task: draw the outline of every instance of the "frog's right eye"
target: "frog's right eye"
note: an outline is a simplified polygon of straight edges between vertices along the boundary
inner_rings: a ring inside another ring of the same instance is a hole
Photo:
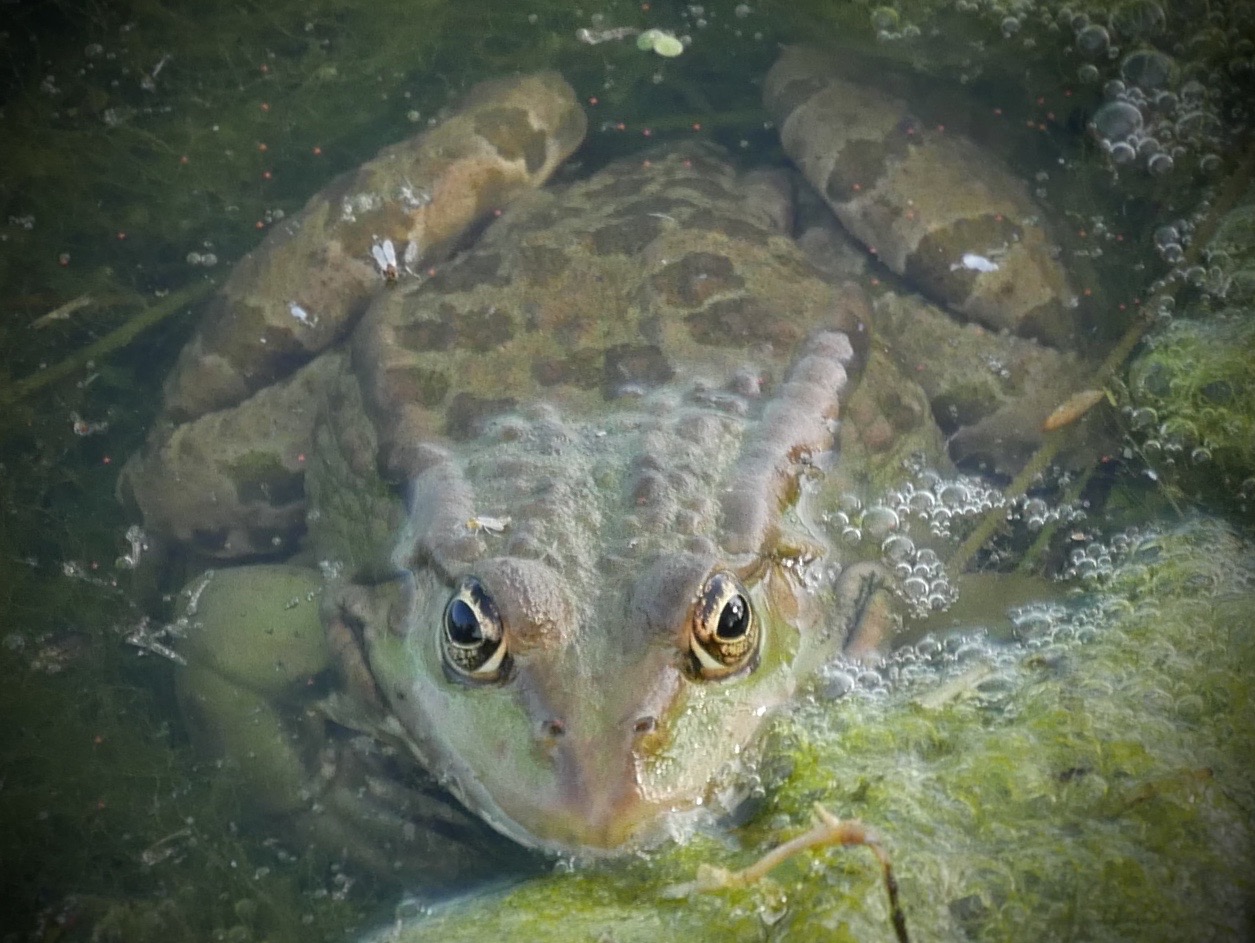
[[[510,664],[505,629],[498,610],[491,596],[476,577],[465,577],[444,609],[441,648],[446,670],[459,680],[475,683],[494,683],[504,680],[509,674]]]

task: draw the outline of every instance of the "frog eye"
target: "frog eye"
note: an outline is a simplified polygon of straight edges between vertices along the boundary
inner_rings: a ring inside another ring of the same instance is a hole
[[[508,674],[510,662],[503,623],[493,599],[478,579],[467,576],[462,581],[444,609],[441,648],[446,669],[455,677],[464,681],[490,683],[503,680]]]
[[[705,679],[723,679],[751,667],[757,659],[761,633],[746,590],[737,578],[728,572],[720,571],[712,574],[706,581],[699,593],[694,607],[689,638],[689,648],[698,674]]]

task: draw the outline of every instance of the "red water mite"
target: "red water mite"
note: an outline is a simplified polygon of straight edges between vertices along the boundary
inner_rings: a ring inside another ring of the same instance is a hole
[[[268,181],[272,179],[273,176],[271,170],[265,170],[262,175],[263,179]]]
[[[652,137],[652,129],[648,128],[644,128],[641,133],[645,137]]]
[[[102,464],[106,465],[111,465],[112,461],[111,456],[107,455],[102,457]]]
[[[314,146],[312,149],[312,154],[315,156],[321,156],[323,152],[321,146]]]
[[[270,109],[270,104],[267,102],[261,102],[260,105],[260,109],[264,112],[268,112]]]
[[[263,74],[269,74],[269,66],[264,63],[259,66],[259,71]]]
[[[305,453],[299,453],[296,458],[297,463],[303,463],[306,461],[306,457]]]
[[[127,237],[126,231],[118,231],[116,235],[117,240],[124,241]]]
[[[700,122],[694,122],[691,127],[693,131],[698,132],[702,131],[702,126]]]
[[[255,224],[255,229],[259,230],[264,229],[265,225],[264,221],[258,219]]]
[[[587,101],[590,106],[595,106],[599,104],[599,99],[595,96],[590,96]]]
[[[259,142],[257,146],[258,151],[264,153],[268,151],[268,145],[263,142]]]
[[[190,163],[190,159],[188,155],[182,155],[180,158],[180,165],[186,165]]]

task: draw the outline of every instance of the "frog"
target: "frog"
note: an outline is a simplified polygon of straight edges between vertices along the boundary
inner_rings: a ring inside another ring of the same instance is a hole
[[[162,416],[121,475],[120,492],[140,509],[149,532],[216,565],[183,593],[180,699],[194,735],[241,768],[262,809],[387,874],[415,859],[426,873],[464,874],[492,834],[545,854],[611,856],[645,848],[740,806],[764,729],[834,658],[873,659],[889,645],[899,622],[887,573],[874,561],[841,560],[817,519],[824,480],[851,473],[847,456],[888,458],[903,441],[942,462],[945,448],[925,390],[876,344],[874,307],[865,288],[822,269],[796,239],[797,173],[778,167],[743,169],[714,144],[667,146],[544,186],[585,135],[586,118],[572,88],[554,72],[498,79],[475,88],[445,121],[331,184],[236,267],[168,378]],[[999,195],[997,231],[974,230],[949,211],[962,251],[997,254],[997,263],[956,271],[928,262],[953,304],[1034,346],[1069,317],[1067,281],[1019,188],[1003,181],[977,196]],[[858,118],[871,131],[844,144],[867,174],[872,139],[885,140],[882,169],[914,151],[865,115],[816,113],[815,100],[847,100],[823,55],[788,49],[765,82],[766,101],[801,169],[840,217],[851,200],[831,182],[854,179],[806,147]],[[873,231],[884,253],[895,234]]]

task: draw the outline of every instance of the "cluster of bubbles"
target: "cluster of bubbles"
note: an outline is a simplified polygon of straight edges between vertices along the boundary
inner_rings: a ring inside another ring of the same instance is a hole
[[[1076,598],[1084,603],[1045,601],[1017,607],[1010,612],[1014,643],[996,641],[984,630],[943,635],[926,634],[915,643],[896,650],[874,667],[849,659],[837,659],[821,672],[820,696],[828,699],[853,695],[875,698],[905,690],[913,693],[921,705],[937,707],[951,700],[973,700],[989,710],[1004,707],[1018,686],[1016,675],[1023,670],[1026,654],[1032,654],[1038,663],[1066,658],[1079,645],[1090,643],[1109,627],[1114,617],[1127,610],[1127,602],[1118,596],[1089,595]],[[1116,572],[1125,572],[1157,554],[1157,535],[1152,528],[1132,528],[1101,541],[1093,541],[1074,551],[1067,576],[1099,584]]]
[[[1183,463],[1202,465],[1212,460],[1212,447],[1200,433],[1195,424],[1186,418],[1176,417],[1162,421],[1153,407],[1125,405],[1121,411],[1134,443],[1126,447],[1124,457],[1128,459],[1134,458],[1134,447],[1151,468],[1177,465]]]
[[[1215,41],[1211,23],[1184,42],[1171,34],[1165,10],[1154,0],[1130,0],[1114,8],[1101,22],[1065,6],[1056,16],[1057,28],[1073,32],[1072,52],[1083,61],[1076,76],[1088,84],[1102,83],[1104,101],[1091,118],[1090,129],[1115,166],[1140,164],[1150,175],[1166,175],[1188,157],[1195,159],[1199,168],[1210,173],[1220,167],[1224,125],[1214,81],[1192,52]],[[1170,44],[1177,58],[1155,44]]]
[[[885,42],[914,39],[920,36],[921,32],[919,27],[910,23],[902,23],[899,11],[890,6],[877,6],[870,12],[870,22],[875,35],[878,41]]]
[[[190,251],[186,257],[186,261],[190,266],[213,267],[219,262],[218,257],[212,252],[201,253],[196,251]]]
[[[1008,497],[979,478],[968,476],[947,478],[929,469],[917,470],[913,478],[890,490],[877,500],[866,505],[853,493],[841,496],[838,509],[824,519],[846,545],[858,546],[871,541],[878,547],[882,563],[895,575],[895,588],[913,616],[948,610],[957,597],[957,590],[939,554],[929,546],[920,546],[911,535],[912,524],[925,528],[930,539],[953,540],[957,523],[976,520],[993,510],[1003,510],[1008,521],[1021,523],[1033,532],[1056,522],[1072,523],[1084,517],[1084,510],[1072,504],[1052,504],[1037,496]]]

